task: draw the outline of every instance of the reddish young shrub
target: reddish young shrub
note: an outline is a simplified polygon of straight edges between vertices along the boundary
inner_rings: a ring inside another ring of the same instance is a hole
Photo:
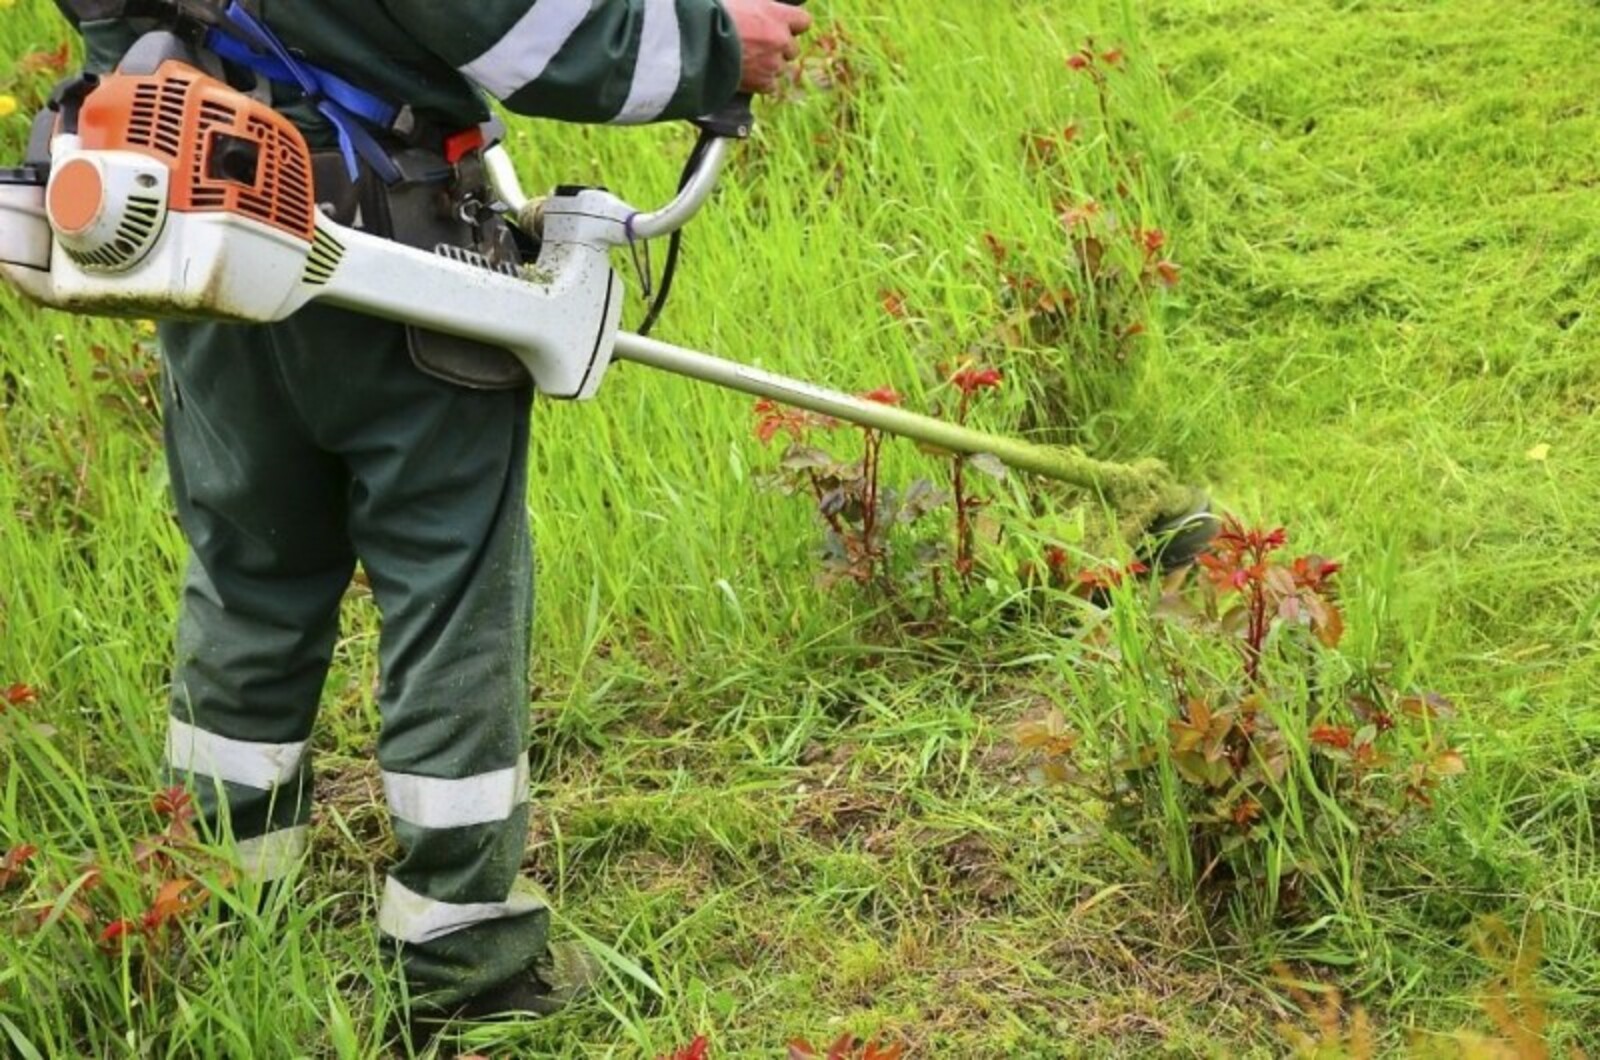
[[[836,419],[792,409],[764,399],[755,404],[757,439],[766,445],[783,434],[790,440],[775,473],[763,481],[791,495],[808,495],[828,532],[821,579],[826,586],[843,580],[889,592],[894,591],[893,570],[905,568],[906,563],[892,564],[892,538],[897,528],[913,525],[944,504],[947,499],[923,479],[899,491],[882,481],[882,459],[887,436],[877,429],[858,427],[853,434],[861,440],[861,456],[855,460],[842,459],[811,441],[815,433],[834,433],[846,426]],[[903,394],[885,385],[857,395],[863,400],[890,406],[903,405]],[[974,377],[972,391],[963,391],[963,413],[973,391],[999,385],[998,373],[987,369]],[[930,566],[930,560],[919,558],[915,566]],[[958,526],[971,509],[961,508]]]
[[[1283,527],[1249,527],[1230,517],[1199,565],[1199,578],[1168,582],[1140,629],[1146,662],[1125,666],[1125,677],[1140,684],[1149,714],[1111,721],[1108,731],[1088,731],[1084,739],[1052,744],[1036,729],[1017,731],[1017,744],[1040,761],[1043,777],[1085,788],[1111,806],[1108,823],[1146,845],[1174,849],[1173,836],[1185,837],[1173,866],[1189,884],[1262,896],[1275,913],[1296,900],[1300,875],[1318,871],[1318,838],[1328,833],[1327,818],[1358,831],[1352,839],[1374,849],[1400,829],[1408,813],[1431,805],[1439,785],[1467,769],[1463,756],[1448,746],[1440,720],[1450,712],[1442,696],[1400,695],[1382,681],[1382,671],[1334,661],[1345,627],[1335,588],[1342,566],[1318,555],[1285,556],[1289,535]],[[1104,591],[1127,575],[1117,568],[1070,574],[1064,552],[1046,556],[1056,578]],[[1100,760],[1092,770],[1075,761],[1086,750]],[[1128,598],[1128,607],[1147,607],[1147,596]],[[1431,724],[1411,726],[1405,723],[1424,716]]]
[[[15,683],[5,688],[0,690],[0,714],[4,713],[9,708],[21,707],[37,702],[37,693],[33,688],[25,684]]]
[[[848,1034],[843,1034],[824,1053],[804,1039],[792,1040],[788,1046],[788,1060],[812,1060],[819,1057],[823,1060],[901,1060],[907,1050],[903,1043],[882,1045],[876,1040],[869,1043],[864,1043]]]
[[[20,844],[11,848],[0,860],[0,892],[26,879],[26,865],[38,852],[38,848],[30,844]]]
[[[656,1060],[708,1060],[709,1054],[709,1038],[704,1034],[698,1036],[689,1044],[668,1055],[659,1056]]]

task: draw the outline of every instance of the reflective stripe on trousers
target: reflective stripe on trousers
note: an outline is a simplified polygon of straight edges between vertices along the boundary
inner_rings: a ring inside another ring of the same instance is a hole
[[[248,878],[261,882],[272,882],[285,878],[305,854],[309,846],[309,826],[301,825],[285,829],[276,830],[254,838],[238,841],[235,848],[237,861],[241,872]]]
[[[306,741],[291,743],[266,743],[234,739],[206,731],[176,717],[170,717],[166,744],[166,758],[169,766],[204,777],[225,781],[268,792],[297,776]]]
[[[461,778],[449,779],[386,771],[382,777],[390,813],[400,820],[420,828],[437,829],[457,828],[504,821],[528,798],[529,774],[528,760],[526,754],[520,756],[514,766]]]
[[[378,916],[378,928],[386,935],[405,943],[416,944],[428,942],[486,921],[519,916],[545,909],[547,904],[526,881],[517,881],[505,901],[481,903],[453,903],[438,901],[416,893],[391,876],[387,880]]]

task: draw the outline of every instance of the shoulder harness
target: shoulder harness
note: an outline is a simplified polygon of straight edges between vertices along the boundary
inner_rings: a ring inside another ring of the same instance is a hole
[[[149,20],[154,26],[172,31],[192,44],[269,82],[298,91],[333,127],[351,181],[357,180],[360,162],[365,162],[388,185],[402,178],[400,170],[372,130],[409,140],[416,127],[410,108],[391,102],[296,54],[241,0],[55,0],[65,16],[75,23],[123,19]]]

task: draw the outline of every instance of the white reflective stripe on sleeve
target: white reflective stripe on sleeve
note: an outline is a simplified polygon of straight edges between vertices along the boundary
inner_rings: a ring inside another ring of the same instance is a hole
[[[400,820],[422,828],[447,829],[503,821],[528,798],[529,770],[527,757],[524,753],[512,767],[459,779],[447,779],[385,771],[383,782],[390,812]]]
[[[651,121],[658,117],[667,106],[678,89],[682,71],[682,45],[676,0],[645,0],[644,21],[640,45],[629,96],[614,121],[618,124],[637,124]]]
[[[213,734],[172,716],[170,720],[165,750],[168,765],[202,776],[221,780],[260,790],[271,790],[295,777],[307,742],[279,744],[238,740]]]
[[[546,907],[544,900],[524,881],[518,881],[506,901],[489,903],[448,903],[430,899],[411,890],[390,875],[387,880],[378,916],[378,928],[382,933],[406,943],[420,944],[480,923],[530,913]]]
[[[247,877],[260,882],[271,882],[283,878],[306,852],[309,844],[309,826],[303,825],[270,832],[261,836],[236,842],[236,854],[240,869]]]
[[[590,0],[535,0],[528,11],[507,33],[502,39],[476,59],[460,68],[463,74],[502,101],[541,77],[550,63],[589,14],[593,5]]]

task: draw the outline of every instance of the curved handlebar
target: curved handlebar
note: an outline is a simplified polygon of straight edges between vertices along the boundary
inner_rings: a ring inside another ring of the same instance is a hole
[[[729,155],[732,140],[718,137],[708,142],[694,171],[673,200],[656,211],[630,213],[627,226],[631,239],[646,240],[668,235],[681,228],[700,211],[712,194]],[[537,231],[540,201],[531,199],[523,189],[513,161],[503,146],[497,144],[484,152],[483,161],[491,187],[518,227],[530,232]]]
[[[675,198],[665,206],[652,212],[636,214],[629,221],[630,232],[637,239],[651,239],[670,234],[684,226],[704,205],[715,188],[731,148],[732,140],[718,137],[709,141],[696,168]]]
[[[714,190],[726,162],[733,141],[749,138],[753,125],[752,95],[740,92],[724,109],[693,121],[702,131],[702,145],[697,146],[693,171],[684,179],[676,198],[657,210],[629,214],[625,227],[629,240],[647,240],[673,234],[689,222],[705,204]],[[531,234],[538,231],[541,200],[531,200],[522,187],[513,163],[502,145],[496,144],[484,152],[483,161],[491,187],[507,209],[516,225]],[[792,6],[802,6],[806,0],[779,0]]]

